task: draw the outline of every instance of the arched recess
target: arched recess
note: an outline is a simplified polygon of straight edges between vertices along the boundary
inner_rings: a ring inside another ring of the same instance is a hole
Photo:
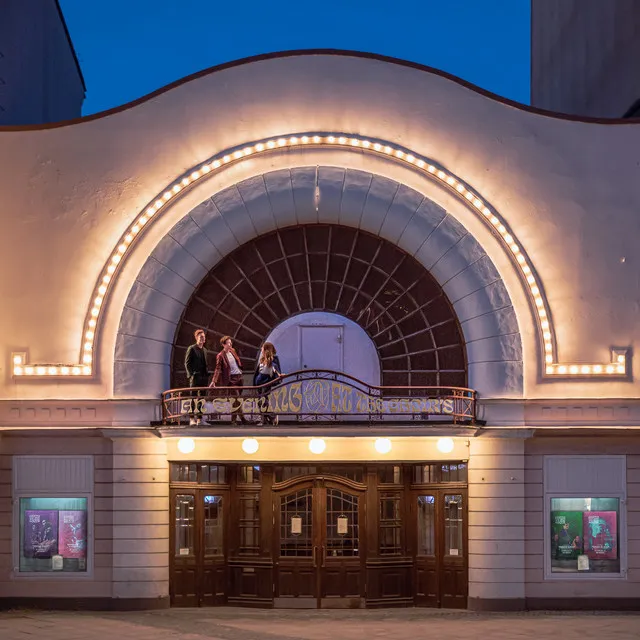
[[[176,332],[171,366],[171,388],[188,386],[184,363],[185,350],[192,343],[195,329],[202,327],[215,339],[223,335],[231,335],[243,359],[252,361],[260,346],[274,327],[292,315],[310,311],[326,311],[340,314],[362,327],[376,346],[381,364],[382,386],[448,386],[467,387],[467,377],[464,339],[455,313],[446,295],[433,277],[417,260],[389,241],[358,228],[341,225],[313,224],[277,229],[247,242],[220,261],[200,283],[186,306]]]
[[[371,173],[340,167],[317,167],[313,166],[274,171],[253,177],[216,194],[196,207],[178,222],[159,243],[142,268],[128,296],[119,326],[114,359],[114,392],[117,397],[156,397],[161,390],[169,387],[171,354],[176,328],[188,302],[204,278],[221,260],[246,242],[273,231],[300,224],[327,223],[356,228],[394,244],[428,271],[450,300],[464,337],[468,369],[468,384],[486,397],[521,397],[523,391],[521,338],[514,309],[506,288],[494,264],[473,236],[450,213],[410,187]]]

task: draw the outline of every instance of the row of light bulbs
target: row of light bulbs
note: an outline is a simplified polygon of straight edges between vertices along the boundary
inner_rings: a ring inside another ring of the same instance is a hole
[[[454,176],[420,157],[388,144],[356,136],[307,134],[298,136],[273,138],[232,151],[225,152],[198,167],[171,185],[156,197],[155,201],[138,216],[123,235],[103,271],[92,295],[92,304],[85,322],[81,363],[73,365],[38,365],[26,366],[23,358],[17,361],[20,356],[15,356],[13,370],[15,376],[29,375],[46,376],[90,376],[93,371],[93,353],[97,323],[108,291],[120,264],[138,235],[155,215],[172,201],[185,189],[217,169],[244,158],[276,149],[290,147],[322,145],[363,149],[391,157],[417,168],[451,189],[485,220],[498,234],[507,247],[518,267],[532,297],[544,346],[545,372],[549,375],[576,375],[603,376],[624,374],[626,370],[624,359],[608,364],[563,365],[555,363],[554,339],[547,306],[540,286],[528,260],[503,220],[484,203],[482,199]]]
[[[309,451],[316,455],[320,455],[326,451],[326,441],[321,438],[310,438],[308,445]],[[249,455],[256,454],[261,446],[257,438],[247,438],[242,441],[241,447],[244,452]],[[387,454],[391,452],[392,448],[392,443],[390,439],[386,438],[378,438],[374,440],[374,447],[377,453],[382,454]],[[180,438],[177,444],[178,450],[184,454],[190,454],[195,450],[196,444],[194,438]],[[439,438],[436,445],[439,451],[443,453],[451,453],[454,448],[454,441],[450,438]]]

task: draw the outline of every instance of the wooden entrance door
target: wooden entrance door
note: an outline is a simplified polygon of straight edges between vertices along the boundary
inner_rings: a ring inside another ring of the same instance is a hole
[[[412,491],[412,504],[411,508],[415,540],[416,574],[416,605],[450,608],[467,608],[468,580],[467,558],[468,548],[467,523],[467,490],[457,489],[425,489]]]
[[[172,489],[171,494],[171,510],[170,561],[171,581],[170,596],[172,606],[196,607],[224,604],[226,599],[226,533],[229,509],[229,494],[227,490],[211,489]]]
[[[358,608],[364,605],[364,569],[365,551],[361,543],[365,538],[364,503],[364,485],[322,477],[293,482],[274,492],[275,556],[274,603],[276,607],[304,608]]]

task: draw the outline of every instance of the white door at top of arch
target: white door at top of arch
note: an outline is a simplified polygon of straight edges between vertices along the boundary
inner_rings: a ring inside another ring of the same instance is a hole
[[[334,313],[324,312],[307,312],[288,318],[272,330],[266,340],[275,344],[283,372],[310,369],[327,369],[342,372],[372,385],[380,385],[380,363],[376,347],[363,328],[349,319]]]

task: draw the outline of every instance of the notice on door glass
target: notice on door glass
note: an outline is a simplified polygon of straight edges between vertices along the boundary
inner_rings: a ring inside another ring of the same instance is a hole
[[[291,535],[301,535],[302,531],[302,518],[299,516],[292,516],[290,523],[290,527]]]
[[[182,556],[188,556],[190,551],[189,548],[180,548],[179,551],[179,555]]]
[[[578,571],[589,571],[589,557],[586,555],[579,555],[577,558],[577,567]]]
[[[458,556],[459,554],[458,549],[450,549],[449,554],[449,555],[454,556]]]
[[[348,532],[348,518],[345,516],[339,516],[337,519],[337,533],[340,535],[346,535]]]

